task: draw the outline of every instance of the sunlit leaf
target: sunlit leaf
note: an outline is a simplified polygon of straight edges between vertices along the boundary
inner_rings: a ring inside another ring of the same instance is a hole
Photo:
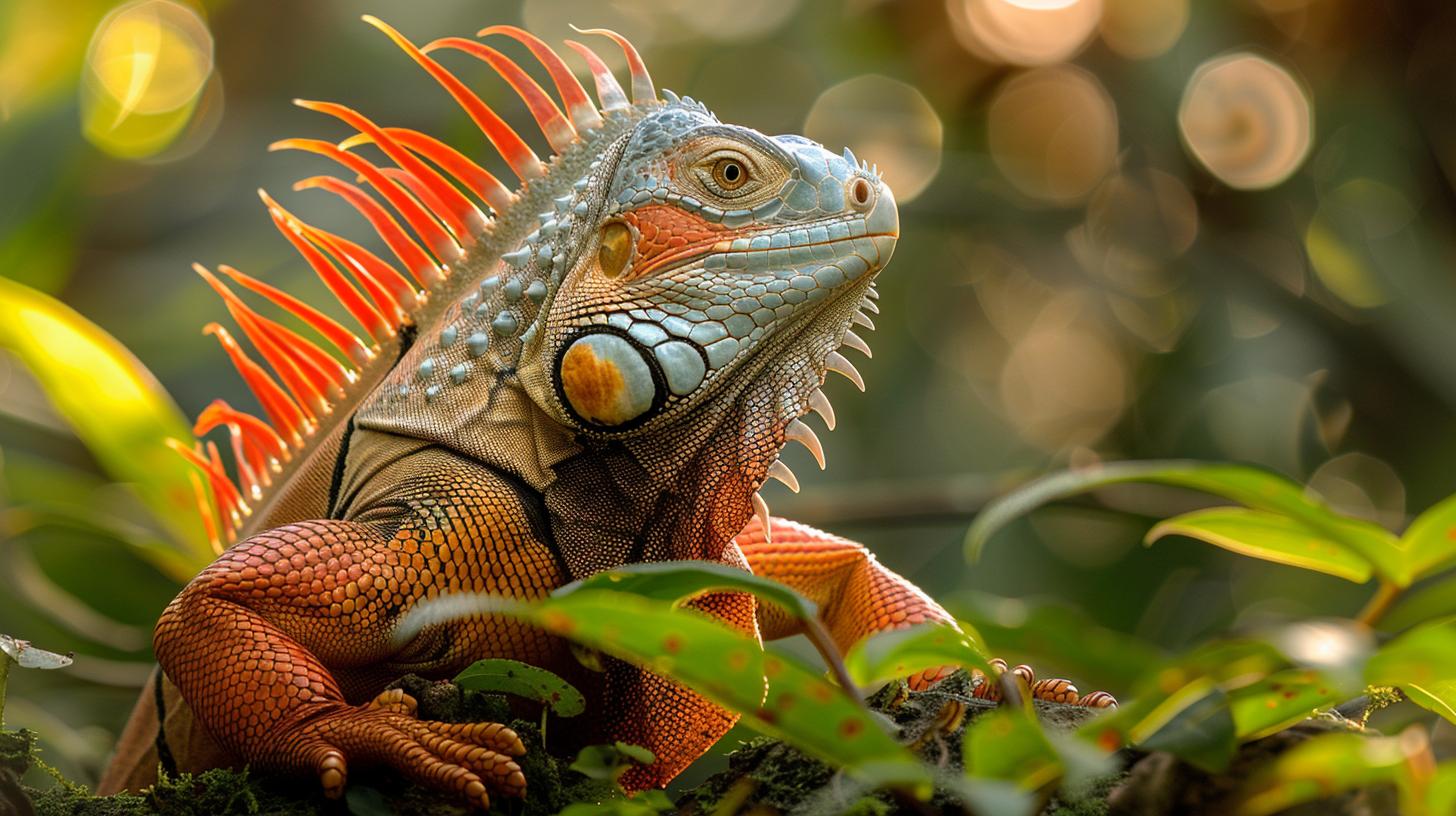
[[[626,567],[603,571],[555,590],[554,596],[566,596],[578,591],[612,590],[663,601],[679,602],[710,591],[743,591],[768,601],[801,620],[811,620],[818,614],[814,603],[781,583],[727,565],[698,561],[675,561],[632,564]]]
[[[1306,525],[1290,517],[1246,508],[1223,507],[1190,512],[1159,523],[1147,534],[1146,541],[1150,543],[1169,535],[1187,536],[1250,557],[1316,571],[1357,583],[1367,582],[1371,574],[1370,562]]]
[[[1416,703],[1456,723],[1456,618],[1449,618],[1418,627],[1398,637],[1380,649],[1366,664],[1365,679],[1369,685],[1399,687]]]
[[[1383,738],[1347,733],[1334,733],[1313,738],[1276,757],[1251,780],[1247,793],[1238,810],[1239,816],[1269,816],[1300,804],[1332,797],[1344,791],[1387,783],[1401,783],[1409,772],[1408,761],[1396,738]]]
[[[1269,644],[1258,640],[1241,639],[1217,641],[1203,645],[1145,674],[1117,710],[1086,723],[1076,732],[1107,752],[1129,744],[1143,749],[1168,751],[1206,770],[1216,772],[1225,768],[1236,746],[1237,727],[1230,706],[1229,695],[1254,687],[1275,672],[1290,668],[1290,660]]]
[[[1061,604],[1035,604],[1029,601],[968,592],[954,597],[948,605],[956,614],[979,632],[984,641],[993,644],[998,655],[1004,657],[1014,654],[1021,658],[1035,661],[1039,668],[1049,663],[1087,687],[1131,688],[1135,682],[1164,664],[1168,658],[1154,647],[1141,639],[1097,625],[1082,612]]]
[[[1379,620],[1378,629],[1389,632],[1398,632],[1432,620],[1456,615],[1456,573],[1429,581],[1402,594],[1389,611]]]
[[[691,609],[676,609],[669,603],[611,590],[578,588],[569,593],[531,602],[474,594],[451,595],[417,605],[396,627],[395,639],[406,642],[426,626],[484,612],[503,614],[529,621],[551,633],[679,681],[718,704],[743,714],[745,723],[764,734],[782,740],[826,762],[852,769],[861,763],[906,763],[907,769],[919,767],[882,722],[855,699],[794,657],[764,652],[759,641]]]
[[[853,684],[844,671],[841,656],[832,637],[820,619],[815,603],[785,585],[724,564],[699,561],[634,563],[602,572],[554,590],[553,596],[565,597],[579,591],[616,591],[668,602],[679,605],[705,593],[731,591],[748,593],[779,608],[798,620],[807,639],[814,645],[836,676],[837,681],[847,686]]]
[[[213,557],[199,520],[185,462],[164,445],[167,438],[190,439],[190,427],[153,375],[115,339],[63,304],[39,292],[0,277],[0,345],[16,354],[34,375],[56,408],[115,480],[131,485],[173,534],[191,563],[186,573],[175,576],[184,581]],[[176,563],[158,558],[159,568],[176,571]]]
[[[593,745],[582,748],[569,768],[593,779],[616,781],[633,766],[652,764],[655,760],[654,753],[644,748],[619,741],[611,745]]]
[[[846,656],[845,663],[852,678],[859,686],[871,686],[894,679],[911,676],[924,670],[948,665],[979,669],[985,674],[991,674],[984,648],[972,630],[968,633],[940,623],[927,623],[904,629],[880,632],[860,642]]]
[[[1294,482],[1278,474],[1248,466],[1190,461],[1150,461],[1113,463],[1053,474],[1036,480],[987,506],[977,517],[965,537],[967,557],[975,561],[990,536],[1011,521],[1044,504],[1087,491],[1118,484],[1137,483],[1160,484],[1191,489],[1216,495],[1247,507],[1294,518],[1368,560],[1376,570],[1402,586],[1409,582],[1404,558],[1394,536],[1375,525],[1336,514]]]
[[[1328,677],[1310,669],[1293,669],[1276,673],[1230,694],[1230,707],[1239,740],[1251,740],[1270,735],[1307,718],[1318,711],[1335,705],[1347,698],[1349,690],[1336,687]]]
[[[1236,747],[1236,732],[1227,697],[1223,691],[1210,683],[1193,683],[1168,698],[1131,727],[1128,734],[1133,744],[1143,750],[1169,752],[1204,770],[1216,773],[1226,769]]]
[[[1431,507],[1416,517],[1401,537],[1412,580],[1416,580],[1456,564],[1456,496],[1451,496]]]
[[[501,692],[546,704],[557,717],[572,717],[581,714],[585,709],[584,697],[576,688],[551,672],[522,662],[506,659],[487,659],[477,661],[455,676],[453,682],[464,689],[486,692]]]
[[[1060,758],[1033,717],[1018,707],[1003,707],[980,715],[967,726],[963,743],[964,763],[968,775],[974,778],[997,779],[1012,782],[1025,791],[1039,790],[1055,782],[1062,776],[1063,766]]]

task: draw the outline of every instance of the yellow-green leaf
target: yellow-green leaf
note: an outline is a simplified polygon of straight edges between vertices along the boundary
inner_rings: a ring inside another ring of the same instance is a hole
[[[975,560],[991,535],[1014,519],[1046,503],[1107,486],[1132,483],[1161,484],[1195,490],[1219,496],[1252,509],[1288,516],[1301,522],[1365,558],[1381,574],[1402,587],[1409,583],[1404,553],[1393,535],[1373,524],[1337,514],[1295,482],[1275,473],[1243,465],[1189,461],[1116,462],[1042,477],[990,504],[979,514],[965,536],[966,557]]]
[[[1346,697],[1345,690],[1337,687],[1324,674],[1308,669],[1293,669],[1276,673],[1230,694],[1230,705],[1238,738],[1245,741],[1256,739],[1275,733],[1307,718],[1319,710],[1338,704]]]
[[[1320,572],[1357,583],[1369,581],[1373,568],[1368,560],[1320,532],[1288,516],[1243,508],[1221,507],[1187,513],[1159,523],[1147,534],[1148,544],[1168,535],[1180,535],[1199,540],[1246,556]]]
[[[1438,714],[1452,722],[1456,722],[1456,618],[1448,618],[1418,627],[1394,639],[1379,650],[1365,665],[1365,680],[1369,685],[1394,686],[1401,688],[1412,701]]]
[[[992,674],[984,648],[974,630],[967,626],[961,631],[942,623],[927,623],[904,629],[880,632],[862,641],[851,650],[844,660],[850,675],[858,685],[869,686],[913,675],[925,670],[947,665],[978,669],[988,675]]]
[[[164,444],[167,438],[190,439],[190,427],[154,376],[118,341],[59,301],[8,279],[0,278],[0,346],[14,353],[34,375],[59,413],[64,417],[113,479],[131,486],[174,536],[178,547],[189,559],[183,569],[174,560],[157,559],[158,567],[184,581],[213,558],[198,516],[188,476],[190,467]]]
[[[1401,538],[1412,580],[1417,580],[1456,564],[1456,496],[1451,496],[1433,506],[1422,513],[1411,523]]]
[[[963,741],[964,763],[967,774],[973,778],[1006,780],[1015,784],[1023,791],[1037,791],[1058,780],[1064,774],[1061,759],[1035,720],[1021,708],[1004,707],[978,716],[968,727]]]
[[[1251,780],[1237,812],[1241,816],[1269,816],[1301,804],[1328,798],[1348,790],[1383,784],[1394,784],[1404,793],[1402,812],[1413,816],[1418,812],[1410,798],[1410,761],[1397,738],[1385,738],[1347,733],[1334,733],[1315,737],[1277,757]]]

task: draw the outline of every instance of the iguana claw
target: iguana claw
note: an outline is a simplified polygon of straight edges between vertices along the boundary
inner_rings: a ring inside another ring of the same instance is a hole
[[[1059,678],[1036,679],[1034,669],[1024,664],[1008,669],[1006,662],[998,657],[990,661],[991,667],[1001,673],[1009,671],[1022,680],[1033,699],[1092,708],[1117,708],[1116,698],[1104,691],[1095,691],[1085,695],[1080,695],[1075,685],[1068,680]],[[977,698],[995,701],[1002,699],[1000,685],[995,682],[989,682],[983,674],[977,672],[977,684],[972,694]]]
[[[489,809],[491,792],[516,798],[525,794],[526,779],[513,757],[525,754],[525,747],[513,730],[495,723],[456,724],[422,720],[380,707],[377,700],[361,707],[345,707],[335,713],[314,719],[290,735],[284,751],[314,770],[328,798],[340,798],[348,781],[349,762],[391,766],[417,783],[432,788],[453,791],[473,807]]]

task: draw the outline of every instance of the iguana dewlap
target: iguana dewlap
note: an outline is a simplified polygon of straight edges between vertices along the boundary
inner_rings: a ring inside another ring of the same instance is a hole
[[[820,388],[826,369],[860,380],[839,347],[869,351],[850,326],[870,326],[874,277],[889,259],[899,233],[895,199],[874,169],[798,136],[769,136],[718,121],[699,103],[656,91],[635,49],[611,32],[631,67],[631,101],[591,48],[569,41],[591,69],[600,105],[594,105],[557,53],[528,33],[505,25],[417,48],[384,24],[369,18],[462,105],[520,182],[503,182],[462,153],[414,130],[382,126],[341,105],[301,102],[348,127],[331,141],[287,140],[274,146],[317,152],[346,171],[297,184],[335,194],[372,224],[390,258],[299,220],[263,192],[270,217],[340,301],[361,334],[236,269],[197,270],[221,296],[254,353],[216,323],[208,326],[258,398],[261,418],[216,401],[198,419],[198,436],[223,427],[236,462],[230,477],[213,442],[176,446],[200,468],[199,495],[220,554],[168,607],[156,628],[155,652],[168,680],[140,703],[102,790],[142,784],[155,773],[156,699],[167,709],[166,746],[184,770],[229,761],[314,775],[336,796],[356,767],[382,764],[486,806],[490,792],[520,795],[527,784],[515,762],[520,740],[499,724],[453,725],[417,720],[400,694],[375,696],[403,672],[447,678],[475,660],[495,656],[531,661],[585,686],[594,720],[584,739],[620,740],[648,747],[658,759],[626,780],[635,787],[665,784],[728,730],[736,717],[663,678],[613,661],[601,675],[583,671],[564,643],[521,623],[483,616],[430,628],[401,649],[391,645],[391,628],[415,602],[459,590],[532,598],[601,569],[642,560],[701,559],[730,563],[786,583],[815,600],[842,648],[877,630],[947,617],[940,607],[856,544],[770,516],[757,490],[769,476],[795,483],[777,456],[789,439],[823,455],[802,414],[834,416]],[[490,64],[523,99],[552,150],[545,161],[442,64],[467,65],[474,58]],[[793,634],[793,623],[742,594],[700,598],[695,605],[765,639]],[[565,110],[496,47],[514,38],[551,77]],[[267,299],[305,324],[316,341],[256,311],[243,297]]]

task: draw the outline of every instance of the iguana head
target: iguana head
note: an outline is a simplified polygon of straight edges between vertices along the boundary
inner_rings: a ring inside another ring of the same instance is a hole
[[[769,137],[747,127],[722,124],[698,104],[678,101],[647,115],[608,149],[574,195],[573,209],[582,211],[581,224],[554,236],[554,244],[572,259],[544,310],[539,336],[521,368],[535,400],[555,419],[587,436],[609,438],[685,432],[684,426],[719,421],[734,407],[761,412],[763,420],[750,423],[754,433],[770,433],[806,411],[828,365],[855,374],[835,349],[852,333],[851,324],[877,273],[889,259],[899,232],[896,205],[887,185],[848,151],[838,155],[800,136]]]

